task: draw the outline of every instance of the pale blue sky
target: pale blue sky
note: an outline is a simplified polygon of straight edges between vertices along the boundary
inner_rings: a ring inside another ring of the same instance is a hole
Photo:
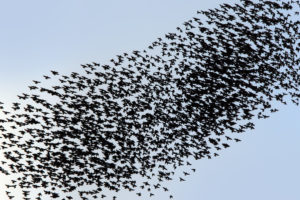
[[[238,1],[214,0],[207,1],[191,0],[114,0],[110,1],[88,0],[60,0],[44,1],[32,0],[22,1],[18,0],[0,1],[0,101],[7,103],[17,100],[16,95],[26,91],[32,80],[42,80],[42,75],[49,73],[50,68],[66,74],[80,70],[80,64],[88,63],[93,61],[102,63],[107,61],[117,54],[145,48],[158,37],[162,37],[166,33],[175,31],[175,28],[195,15],[197,10],[212,8],[223,2],[231,3]],[[300,125],[299,121],[300,115],[300,107],[291,106],[280,106],[281,110],[269,119],[257,121],[256,129],[243,134],[241,143],[235,143],[229,148],[220,152],[220,157],[209,160],[200,160],[195,163],[196,173],[188,178],[186,182],[173,181],[169,184],[174,194],[175,200],[272,200],[300,200]],[[122,192],[119,196],[121,200],[133,200],[138,199],[134,193]],[[0,183],[0,200],[7,198],[1,196],[4,190],[5,179],[1,176]],[[154,200],[167,199],[164,194],[157,194]]]

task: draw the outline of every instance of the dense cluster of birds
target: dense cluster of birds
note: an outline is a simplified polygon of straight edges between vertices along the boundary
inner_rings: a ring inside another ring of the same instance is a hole
[[[239,142],[238,134],[254,128],[253,118],[267,118],[271,112],[277,111],[272,104],[273,99],[286,104],[288,99],[298,105],[300,95],[299,91],[300,81],[299,66],[300,36],[299,29],[300,21],[298,16],[300,1],[264,0],[242,0],[237,5],[222,4],[217,8],[198,12],[205,20],[194,18],[186,22],[173,33],[169,33],[155,41],[145,50],[119,55],[108,64],[93,63],[82,65],[83,73],[73,72],[69,75],[62,75],[55,71],[43,77],[48,81],[54,79],[60,83],[54,86],[44,87],[39,80],[29,87],[30,92],[19,95],[19,101],[14,103],[10,110],[0,107],[5,116],[0,122],[1,140],[1,152],[7,160],[1,162],[0,171],[8,176],[13,175],[11,183],[6,185],[8,199],[14,199],[13,190],[21,187],[24,200],[35,199],[44,199],[45,195],[53,199],[97,199],[107,197],[106,190],[117,191],[124,189],[135,192],[139,196],[152,197],[156,189],[168,192],[168,188],[163,185],[174,177],[174,170],[180,166],[188,166],[190,158],[198,159],[218,156],[217,151],[228,147],[230,140]],[[195,169],[185,171],[178,181],[184,181]],[[137,181],[136,176],[142,178],[141,182]],[[169,198],[174,198],[170,193]]]

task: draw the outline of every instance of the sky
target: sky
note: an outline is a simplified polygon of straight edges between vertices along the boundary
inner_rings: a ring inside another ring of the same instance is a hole
[[[175,31],[177,26],[196,15],[196,11],[215,7],[221,3],[232,3],[238,1],[230,0],[212,0],[208,1],[190,0],[113,0],[109,1],[89,0],[57,0],[47,1],[30,0],[24,1],[16,0],[6,1],[0,0],[0,101],[9,104],[17,99],[16,95],[28,91],[27,86],[32,84],[32,80],[43,80],[42,76],[48,74],[52,69],[64,74],[80,71],[80,64],[95,62],[105,63],[116,55],[126,52],[145,49],[151,42],[169,32]],[[220,152],[220,156],[216,158],[199,160],[193,163],[196,173],[188,177],[185,182],[173,181],[167,184],[173,193],[174,200],[263,200],[267,199],[278,200],[300,200],[300,156],[300,108],[293,105],[279,105],[279,112],[264,120],[256,120],[256,128],[241,135],[242,142],[232,144],[230,148]],[[122,200],[137,200],[135,193],[122,192],[117,196]],[[4,176],[0,176],[0,199],[4,200],[8,198],[3,195],[7,181]],[[158,193],[151,199],[168,199],[164,193]]]

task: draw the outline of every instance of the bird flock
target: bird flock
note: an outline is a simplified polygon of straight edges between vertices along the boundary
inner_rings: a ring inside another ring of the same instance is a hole
[[[300,94],[299,90],[300,82],[299,66],[300,38],[299,1],[269,0],[241,0],[236,4],[222,4],[217,8],[197,12],[199,16],[185,22],[173,32],[157,39],[144,50],[118,55],[107,64],[93,63],[82,65],[82,73],[73,72],[68,75],[62,75],[56,71],[52,71],[42,77],[46,85],[57,80],[57,85],[45,87],[40,81],[34,80],[27,93],[22,93],[8,110],[2,102],[0,108],[5,117],[0,119],[0,145],[1,153],[5,159],[1,161],[0,172],[11,178],[11,182],[6,185],[6,192],[9,199],[15,199],[14,190],[21,189],[24,200],[49,198],[66,200],[77,199],[98,199],[107,198],[109,192],[116,192],[112,199],[117,199],[117,191],[128,190],[146,199],[154,196],[156,191],[170,192],[167,186],[168,181],[175,179],[175,169],[184,166],[190,167],[178,178],[179,182],[183,181],[196,170],[189,161],[192,157],[196,160],[218,156],[218,151],[229,147],[231,141],[240,142],[239,134],[254,128],[253,118],[267,118],[270,113],[278,111],[272,104],[274,100],[285,104],[290,101],[298,105]],[[169,199],[173,198],[172,193],[168,193]]]

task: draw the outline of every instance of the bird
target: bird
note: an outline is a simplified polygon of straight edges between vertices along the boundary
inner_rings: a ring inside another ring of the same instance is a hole
[[[50,79],[50,77],[45,75],[43,77],[46,79]]]
[[[51,73],[54,75],[59,75],[59,73],[57,71],[51,70]],[[45,78],[46,78],[46,77],[45,76]]]
[[[42,83],[39,81],[34,80],[32,81],[36,84]]]

